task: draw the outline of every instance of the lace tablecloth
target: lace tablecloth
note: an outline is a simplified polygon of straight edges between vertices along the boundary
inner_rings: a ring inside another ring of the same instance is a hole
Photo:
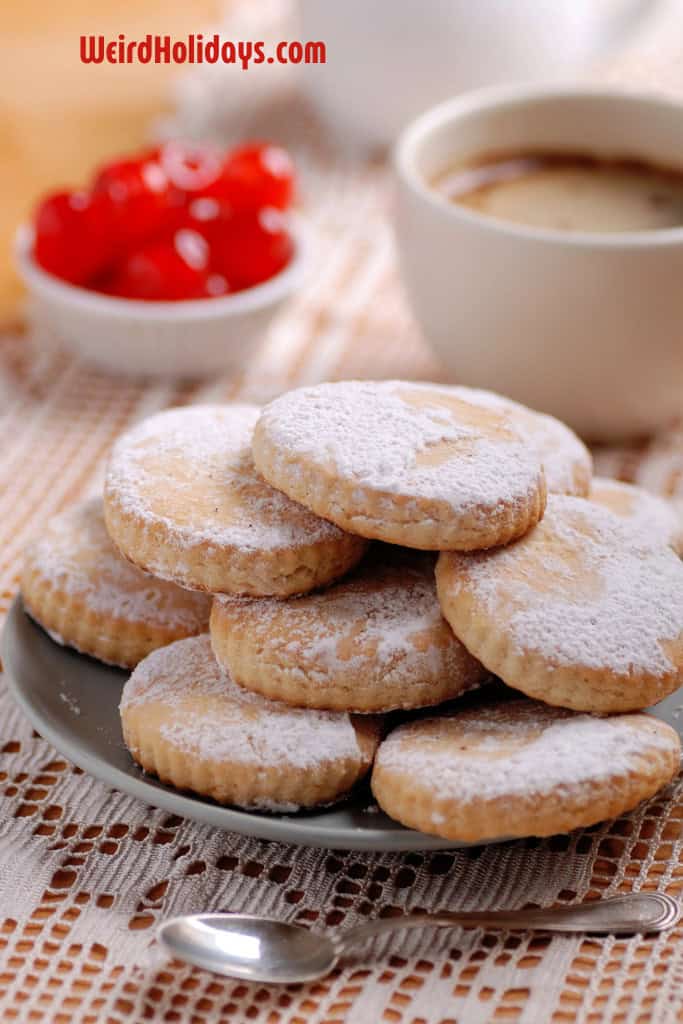
[[[367,1024],[477,1024],[481,1022],[671,1022],[683,1020],[683,926],[660,938],[601,939],[516,934],[423,932],[360,951],[357,959],[318,984],[281,988],[226,980],[165,960],[153,941],[156,923],[177,913],[215,909],[261,913],[317,928],[345,926],[372,916],[410,909],[476,908],[569,902],[637,889],[682,893],[683,784],[679,781],[632,815],[582,833],[449,853],[378,855],[300,849],[250,840],[168,816],[95,782],[69,763],[33,731],[0,682],[0,1016],[3,1020],[127,1024],[147,1020],[197,1024]],[[289,140],[298,146],[317,251],[308,285],[279,318],[243,374],[204,385],[136,382],[106,378],[74,362],[45,338],[15,334],[0,338],[0,612],[3,617],[16,590],[22,547],[48,517],[101,483],[103,461],[114,437],[132,421],[167,405],[207,400],[262,399],[291,386],[327,378],[399,376],[434,379],[440,376],[405,307],[396,277],[387,212],[386,172],[380,167],[343,172],[311,137],[310,114],[296,100],[285,97]],[[599,469],[665,493],[683,493],[683,432],[675,429],[638,448],[598,452]],[[282,136],[282,107],[258,126]]]

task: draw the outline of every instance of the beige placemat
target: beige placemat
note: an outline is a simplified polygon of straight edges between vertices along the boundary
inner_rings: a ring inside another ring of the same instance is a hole
[[[680,895],[683,884],[683,787],[680,782],[632,815],[584,833],[451,853],[375,855],[307,850],[253,841],[169,817],[101,785],[78,771],[33,732],[0,683],[0,1019],[61,1024],[130,1024],[148,1020],[196,1024],[376,1024],[484,1024],[490,1022],[671,1022],[683,1020],[683,927],[664,937],[617,940],[503,934],[426,932],[362,951],[357,960],[320,983],[283,989],[235,982],[164,961],[152,940],[156,922],[176,913],[219,909],[262,913],[316,927],[337,926],[404,909],[474,908],[567,902],[630,889],[658,889]],[[306,108],[293,94],[280,91],[278,103],[242,115],[295,144],[304,172],[303,189],[317,249],[307,286],[274,323],[244,374],[201,385],[116,381],[77,365],[47,338],[4,335],[0,347],[0,617],[15,593],[22,548],[51,514],[100,484],[105,456],[115,436],[134,420],[170,404],[246,397],[258,400],[300,383],[349,376],[439,378],[440,371],[421,341],[398,286],[387,210],[390,200],[384,168],[340,168]],[[666,493],[683,493],[683,432],[673,430],[637,449],[605,450],[598,457],[600,469]]]

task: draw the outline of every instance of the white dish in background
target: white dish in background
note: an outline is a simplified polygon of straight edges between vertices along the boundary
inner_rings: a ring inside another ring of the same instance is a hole
[[[432,185],[452,164],[481,154],[556,150],[635,159],[683,169],[683,102],[656,96],[588,86],[564,87],[503,87],[466,95],[428,111],[404,131],[395,153],[398,182],[397,229],[401,274],[424,335],[459,383],[496,390],[541,411],[555,415],[590,440],[615,440],[654,432],[680,414],[683,389],[683,347],[680,340],[683,309],[683,228],[609,233],[549,230],[496,219],[445,199]]]
[[[293,220],[290,229],[294,243],[294,253],[290,262],[283,270],[262,284],[223,297],[183,301],[143,301],[110,296],[70,284],[42,269],[33,258],[33,229],[26,225],[19,229],[15,243],[16,263],[30,296],[30,316],[38,324],[44,324],[67,347],[88,362],[105,371],[118,374],[164,377],[199,377],[240,368],[247,362],[259,344],[272,317],[285,300],[300,286],[306,269],[308,249],[305,228],[299,220]]]
[[[407,122],[434,104],[465,91],[503,83],[558,80],[575,77],[592,62],[603,59],[625,44],[666,4],[661,0],[518,0],[506,3],[494,0],[299,0],[300,39],[324,41],[327,48],[327,62],[300,66],[310,102],[320,111],[340,146],[369,150],[390,145]]]

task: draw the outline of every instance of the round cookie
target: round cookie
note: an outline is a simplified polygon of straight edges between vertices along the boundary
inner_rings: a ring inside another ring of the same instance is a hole
[[[324,590],[288,601],[266,598],[217,597],[211,613],[211,641],[216,658],[236,682],[261,695],[297,706],[360,712],[379,712],[432,705],[448,700],[482,681],[487,673],[456,638],[441,614],[436,594],[433,555],[383,547],[372,552],[348,578]]]
[[[157,651],[140,663],[124,687],[120,708],[124,739],[134,759],[146,770],[178,788],[190,790],[221,802],[256,809],[290,811],[334,801],[344,795],[369,769],[379,740],[379,722],[370,718],[354,719],[347,714],[295,709],[241,689],[219,668],[212,653],[208,635],[176,642]]]
[[[589,493],[593,469],[592,457],[586,446],[572,430],[561,421],[551,416],[534,411],[519,403],[493,392],[463,387],[452,387],[452,391],[464,400],[508,415],[516,431],[535,451],[543,464],[548,492],[586,497]]]
[[[606,507],[631,524],[633,528],[649,540],[662,542],[671,546],[679,555],[683,555],[683,516],[673,501],[653,494],[637,486],[604,477],[595,477],[592,483],[590,494],[590,500]]]
[[[41,534],[26,550],[21,581],[24,608],[56,641],[108,663],[131,668],[152,651],[173,641],[207,631],[211,604],[208,595],[189,592],[165,581],[153,578],[125,560],[114,546],[105,529],[101,498],[75,505],[50,521]]]
[[[547,703],[585,711],[612,712],[640,709],[659,701],[683,684],[683,565],[672,550],[660,542],[648,542],[635,533],[632,526],[607,509],[580,498],[551,495],[543,521],[524,538],[504,549],[470,554],[445,553],[440,556],[436,571],[439,600],[445,617],[470,652],[510,686]]]
[[[520,437],[506,414],[464,401],[447,388],[397,381],[372,382],[352,381],[303,388],[281,396],[264,409],[254,431],[253,450],[256,467],[270,483],[325,518],[361,536],[421,549],[481,549],[503,544],[523,534],[543,516],[546,493],[545,479],[538,455]]]
[[[668,725],[643,713],[603,718],[578,714],[525,699],[482,706],[445,717],[423,719],[397,728],[380,745],[372,775],[372,790],[382,810],[408,827],[453,840],[472,842],[563,833],[620,815],[650,797],[675,776],[679,769],[680,743],[677,733]]]
[[[167,410],[140,423],[117,442],[110,458],[105,486],[105,518],[110,535],[126,557],[145,570],[192,590],[285,596],[310,590],[340,577],[360,559],[367,544],[323,520],[269,486],[255,471],[251,454],[251,436],[260,410],[250,405],[206,405]]]

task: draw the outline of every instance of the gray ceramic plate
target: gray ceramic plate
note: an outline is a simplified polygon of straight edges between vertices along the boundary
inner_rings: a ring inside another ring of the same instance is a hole
[[[367,789],[361,789],[345,803],[327,810],[289,815],[251,813],[224,807],[211,801],[174,790],[137,768],[123,743],[117,706],[126,673],[58,645],[24,613],[19,597],[11,607],[4,630],[1,655],[11,690],[36,730],[74,763],[108,784],[139,799],[180,816],[253,837],[316,847],[381,851],[434,850],[469,845],[441,839],[406,829],[377,810]],[[680,731],[683,726],[683,690],[678,691],[650,711]]]
[[[290,815],[251,813],[224,807],[206,799],[174,790],[139,769],[124,746],[117,709],[127,673],[58,645],[25,614],[19,597],[9,611],[2,639],[2,660],[12,693],[37,731],[72,762],[109,785],[174,814],[253,837],[327,848],[376,850],[433,850],[462,845],[408,830],[376,810],[367,787],[359,790],[351,800],[330,809]]]

